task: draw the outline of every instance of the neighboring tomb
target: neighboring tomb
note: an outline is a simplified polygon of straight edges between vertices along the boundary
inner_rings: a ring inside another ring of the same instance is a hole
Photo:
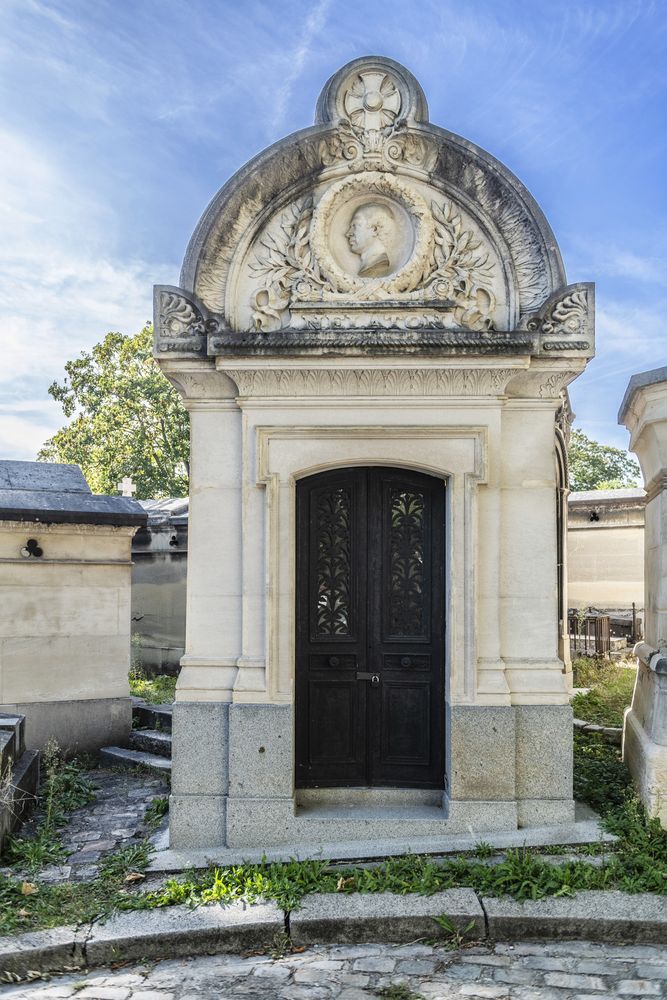
[[[28,747],[41,748],[53,737],[65,751],[88,750],[127,738],[131,727],[128,675],[130,652],[130,545],[135,529],[145,523],[147,517],[138,503],[128,498],[92,495],[79,466],[36,462],[0,461],[0,712],[19,713],[26,716],[25,736]]]
[[[637,785],[640,795],[650,814],[658,817],[667,829],[667,366],[635,375],[631,378],[619,412],[619,420],[631,433],[630,448],[638,457],[644,478],[646,494],[645,528],[645,641],[635,648],[639,661],[638,675],[631,707],[625,716],[623,754]]]
[[[140,669],[148,675],[163,673],[177,673],[185,644],[185,630],[188,499],[177,498],[139,501],[148,516],[148,524],[137,531],[132,541],[132,667]]]
[[[644,489],[624,489],[571,492],[568,498],[568,525],[567,548],[568,572],[568,603],[571,608],[585,608],[592,606],[597,610],[609,613],[618,612],[627,616],[634,603],[638,611],[644,608],[644,511],[646,498]]]
[[[299,845],[335,841],[418,848],[450,834],[572,821],[572,719],[565,663],[566,388],[594,353],[594,291],[591,283],[568,285],[554,235],[528,191],[501,163],[473,144],[429,123],[425,96],[412,74],[390,59],[368,57],[346,65],[327,82],[318,103],[316,125],[280,141],[240,170],[213,199],[191,239],[178,287],[155,288],[155,356],[191,412],[191,474],[186,641],[175,705],[171,842],[174,847]]]

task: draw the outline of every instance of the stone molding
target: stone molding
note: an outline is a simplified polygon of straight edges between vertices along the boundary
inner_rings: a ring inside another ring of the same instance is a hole
[[[495,396],[503,394],[507,383],[517,372],[516,368],[399,368],[370,369],[297,368],[243,369],[234,368],[226,370],[238,387],[240,396],[288,396],[292,397],[313,396]]]
[[[415,353],[449,356],[482,356],[526,355],[554,359],[573,356],[587,358],[594,354],[594,286],[590,283],[578,283],[559,290],[539,312],[527,318],[520,329],[514,331],[478,330],[452,330],[438,320],[438,303],[428,304],[433,314],[426,320],[416,316],[407,320],[404,328],[395,327],[390,311],[404,309],[404,303],[387,300],[377,303],[378,313],[365,329],[351,329],[343,312],[335,329],[286,329],[238,333],[229,329],[221,316],[214,315],[190,293],[172,286],[155,286],[155,355],[175,381],[186,377],[174,364],[187,359],[204,360],[211,356],[321,355],[335,353],[364,356]],[[197,372],[187,372],[187,382],[193,386],[197,379]],[[346,311],[353,312],[356,305],[350,304]]]

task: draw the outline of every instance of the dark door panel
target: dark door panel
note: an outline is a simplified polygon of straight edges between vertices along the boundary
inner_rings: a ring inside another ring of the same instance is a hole
[[[393,468],[335,470],[302,480],[297,487],[297,542],[296,786],[374,785],[442,788],[444,764],[444,483],[432,477]]]

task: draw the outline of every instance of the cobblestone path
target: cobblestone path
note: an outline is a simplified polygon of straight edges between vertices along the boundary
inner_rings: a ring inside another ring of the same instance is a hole
[[[429,1000],[503,1000],[592,1000],[596,997],[667,997],[667,949],[654,946],[615,946],[578,942],[554,942],[470,947],[456,952],[424,945],[319,946],[278,959],[262,956],[217,956],[178,960],[56,977],[50,980],[5,987],[1,994],[16,1000],[76,997],[80,1000],[227,1000],[234,998],[269,1000],[373,1000],[385,986],[405,984],[414,994],[404,993],[405,1000],[415,1000],[414,993]]]

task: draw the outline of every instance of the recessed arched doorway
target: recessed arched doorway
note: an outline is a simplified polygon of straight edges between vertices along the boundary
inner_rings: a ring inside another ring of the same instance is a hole
[[[296,678],[296,787],[374,786],[443,788],[444,778],[445,485],[442,479],[404,469],[372,467],[336,469],[305,478],[297,483]]]

